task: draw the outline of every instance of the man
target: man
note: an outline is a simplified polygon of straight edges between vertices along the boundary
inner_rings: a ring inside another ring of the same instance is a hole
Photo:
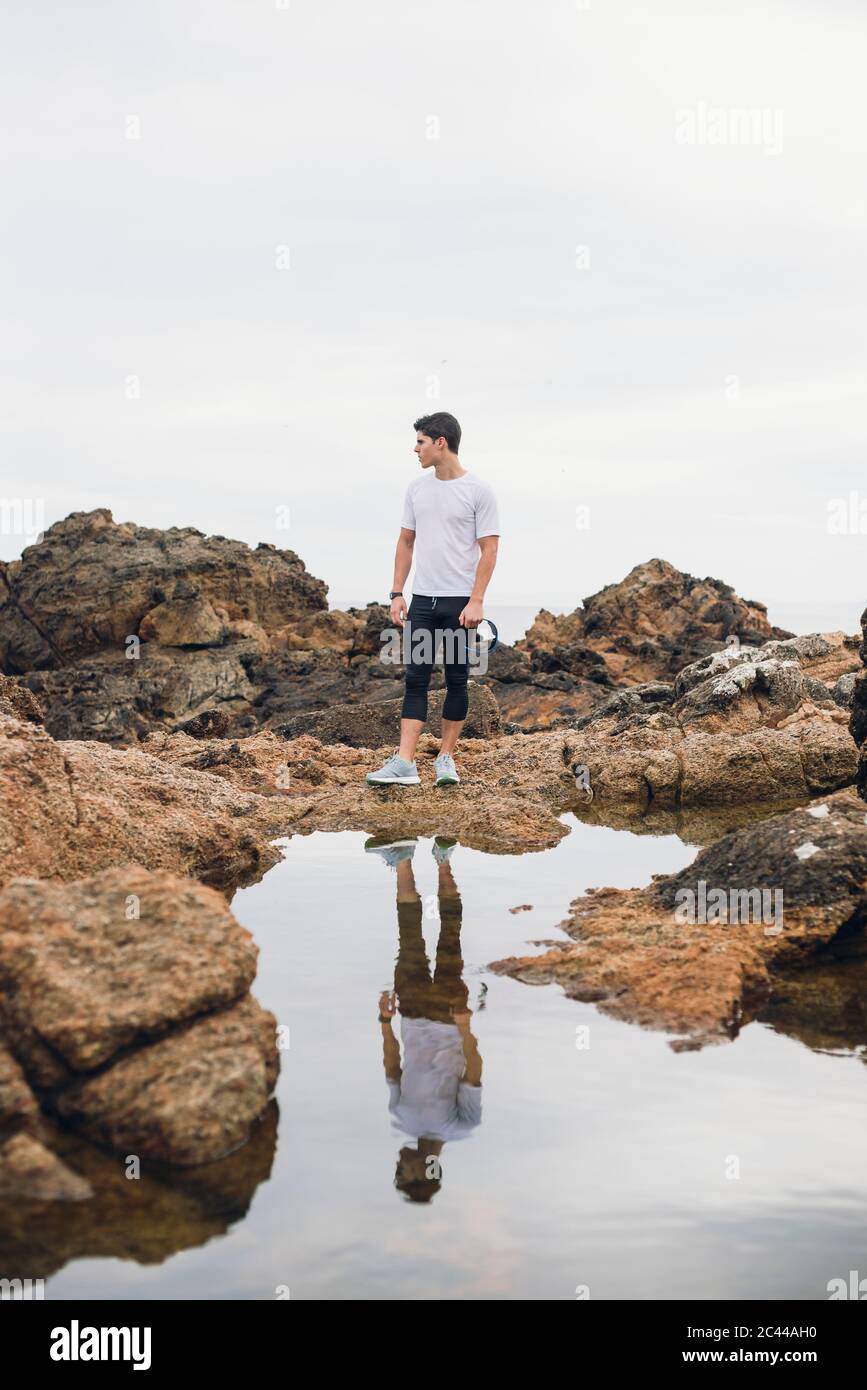
[[[427,698],[436,647],[442,639],[447,692],[442,711],[441,750],[435,762],[436,786],[452,785],[460,782],[453,755],[468,710],[468,631],[483,621],[483,599],[496,563],[500,527],[497,504],[492,487],[461,465],[458,455],[462,429],[450,413],[438,412],[416,420],[416,452],[423,474],[411,482],[406,491],[401,529],[396,550],[393,589],[390,594],[392,623],[402,628],[408,617],[410,633],[427,632],[428,654],[413,645],[406,671],[399,749],[381,768],[366,775],[372,785],[420,783],[414,753],[427,716]],[[403,590],[414,557],[416,565],[412,600],[407,611]]]
[[[424,941],[422,899],[417,890],[412,867],[415,838],[396,842],[385,837],[372,837],[365,845],[365,852],[377,854],[395,871],[399,946],[395,967],[393,991],[384,990],[379,999],[379,1020],[383,1044],[383,1057],[393,1129],[418,1141],[415,1146],[402,1144],[395,1174],[395,1187],[413,1202],[429,1202],[441,1186],[444,1142],[472,1136],[482,1116],[482,1060],[470,1024],[469,991],[464,979],[461,940],[462,900],[449,862],[457,841],[437,836],[431,849],[438,868],[438,910],[440,926],[433,973]],[[403,1050],[391,1027],[396,1012],[400,1013]]]

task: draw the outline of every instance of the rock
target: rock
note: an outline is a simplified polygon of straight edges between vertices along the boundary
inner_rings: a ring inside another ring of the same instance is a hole
[[[761,651],[731,661],[715,656],[685,668],[674,681],[672,700],[661,689],[638,687],[608,701],[591,715],[577,722],[565,742],[571,767],[585,769],[594,802],[631,802],[642,808],[653,805],[662,809],[806,799],[850,784],[855,778],[855,757],[845,711],[838,706],[824,683],[805,672],[791,650],[782,661]],[[639,705],[627,697],[646,694]]]
[[[602,657],[614,685],[629,685],[651,681],[670,680],[688,663],[709,654],[730,638],[759,643],[773,638],[786,639],[793,635],[768,623],[765,605],[739,598],[730,586],[710,577],[701,581],[658,558],[636,566],[620,583],[612,584],[584,600],[583,607],[568,615],[555,616],[543,609],[517,647],[531,655],[536,666],[545,652],[553,654],[559,645],[580,653],[583,647]],[[581,674],[582,662],[573,660],[572,675]]]
[[[177,726],[176,731],[196,739],[209,738],[223,738],[228,732],[230,721],[225,711],[217,709],[209,709],[197,716]]]
[[[675,698],[673,685],[660,682],[645,682],[616,692],[603,701],[592,713],[594,724],[613,718],[619,719],[634,714],[655,712],[672,706]],[[589,715],[582,719],[574,721],[573,728],[585,728],[589,722]]]
[[[272,725],[278,735],[288,740],[308,733],[323,743],[340,743],[355,747],[377,747],[391,742],[396,746],[400,739],[401,698],[374,703],[344,704],[306,714],[300,714]],[[468,684],[469,706],[462,737],[487,739],[502,731],[499,707],[491,692],[478,681],[470,680]],[[441,736],[441,718],[446,692],[442,690],[429,692],[427,730],[436,737]]]
[[[857,784],[861,796],[867,801],[867,608],[861,618],[863,640],[859,649],[861,659],[865,668],[858,677],[853,692],[851,706],[850,732],[860,751],[857,778]]]
[[[762,665],[769,662],[795,665],[802,674],[829,690],[847,674],[855,672],[858,667],[856,640],[841,632],[828,634],[812,634],[783,641],[771,641],[759,647],[727,647],[685,667],[675,678],[674,691],[677,698],[711,678],[723,675],[745,665]]]
[[[857,922],[847,924],[829,944],[804,961],[795,961],[789,966],[775,966],[772,993],[758,1016],[759,1021],[815,1050],[827,1052],[845,1049],[862,1053],[867,1044],[867,934]]]
[[[228,625],[225,618],[219,616],[208,599],[195,592],[189,597],[177,597],[156,606],[146,613],[139,624],[138,634],[144,642],[156,641],[164,646],[177,647],[218,647],[225,639],[228,633]]]
[[[255,706],[242,713],[233,722],[232,733],[253,733],[261,727],[274,727],[300,714],[324,710],[338,704],[367,702],[395,698],[403,693],[403,673],[401,668],[381,663],[377,658],[360,653],[351,656],[326,648],[315,650],[276,650],[253,654],[246,663],[246,674],[256,690]],[[436,676],[431,685],[436,688]]]
[[[831,689],[832,698],[842,709],[850,709],[858,677],[853,671],[840,676]]]
[[[370,647],[371,631],[364,620],[357,615],[357,610],[350,611],[331,610],[326,612],[314,612],[300,619],[285,630],[286,649],[290,651],[315,651],[326,648],[341,654],[355,655],[361,652],[376,654],[380,647]],[[388,610],[384,610],[389,623]]]
[[[0,1046],[0,1099],[17,1124],[33,1128],[33,1087],[45,1108],[96,1141],[121,1152],[179,1165],[213,1162],[245,1142],[274,1089],[279,1065],[275,1019],[249,996],[258,953],[250,934],[235,921],[221,894],[194,881],[129,865],[63,885],[18,878],[0,894],[0,1027],[17,1066]]]
[[[19,1063],[0,1038],[0,1137],[21,1129],[28,1129],[35,1132],[38,1128],[39,1110],[38,1103],[29,1086]]]
[[[0,715],[40,724],[44,723],[44,712],[39,702],[29,690],[24,688],[8,677],[0,674]]]
[[[91,1196],[90,1185],[65,1165],[44,1143],[46,1126],[41,1117],[38,1102],[25,1077],[22,1067],[0,1036],[0,1203],[75,1201]],[[0,1204],[0,1231],[8,1223]],[[6,927],[0,911],[0,924]],[[0,935],[0,944],[6,938]],[[0,1257],[0,1269],[4,1267]]]
[[[0,887],[14,877],[55,878],[66,882],[124,862],[186,874],[223,889],[256,879],[281,856],[269,843],[286,828],[285,808],[280,800],[238,790],[225,777],[172,765],[139,749],[116,750],[100,743],[56,742],[41,728],[0,715]],[[186,741],[201,752],[203,744]]]
[[[219,1161],[195,1167],[176,1167],[149,1160],[142,1162],[138,1179],[130,1181],[123,1156],[96,1146],[68,1127],[44,1122],[49,1134],[45,1141],[61,1161],[89,1184],[95,1197],[91,1202],[48,1202],[29,1199],[25,1192],[0,1201],[0,1269],[23,1278],[46,1278],[68,1263],[80,1259],[108,1258],[155,1266],[178,1252],[203,1246],[222,1235],[246,1214],[259,1185],[270,1177],[276,1140],[277,1106],[273,1099],[245,1145]]]
[[[71,1170],[38,1140],[28,1134],[20,1133],[0,1142],[0,1200],[12,1198],[43,1202],[68,1201],[82,1201],[93,1195],[89,1184]]]
[[[58,1114],[92,1140],[121,1152],[179,1165],[195,1165],[212,1162],[232,1152],[247,1140],[252,1128],[263,1113],[276,1082],[279,1060],[276,1044],[276,1019],[248,996],[230,1008],[193,1021],[183,1030],[121,1058],[108,1068],[74,1082],[53,1098]]]
[[[375,603],[344,611],[327,609],[325,584],[309,576],[297,555],[261,544],[256,550],[188,528],[160,531],[114,522],[109,511],[102,509],[60,521],[13,563],[0,568],[0,669],[12,673],[45,707],[45,725],[55,738],[128,743],[159,729],[172,730],[216,708],[229,720],[225,732],[238,737],[342,706],[403,699],[403,667],[381,661],[382,638],[392,626],[389,607]],[[762,604],[747,604],[717,580],[699,581],[656,559],[587,600],[585,607],[564,618],[542,611],[524,640],[513,647],[500,642],[479,682],[489,689],[500,709],[501,725],[533,731],[563,726],[594,711],[615,688],[673,677],[684,663],[714,651],[728,635],[761,640],[789,635],[768,625]],[[443,672],[434,670],[431,693],[444,689]],[[66,594],[75,588],[75,608],[67,608]]]
[[[270,730],[239,739],[199,736],[191,736],[185,732],[168,733],[156,731],[147,736],[142,746],[148,755],[177,767],[210,774],[219,778],[232,787],[264,797],[282,796],[290,761],[296,767],[289,745]],[[273,813],[283,828],[291,822],[293,811],[281,802]]]
[[[574,677],[564,671],[534,672],[526,682],[495,679],[492,674],[494,663],[492,659],[488,675],[480,678],[490,688],[498,703],[505,728],[510,725],[525,732],[532,733],[546,729],[567,726],[575,719],[588,714],[598,707],[613,687],[613,681],[602,684]]]
[[[152,873],[136,865],[126,865],[72,883],[54,884],[31,879],[14,879],[0,894],[0,1002],[7,1032],[21,1055],[33,1035],[72,1071],[90,1070],[104,1063],[120,1049],[151,1040],[199,1014],[227,1007],[248,991],[255,976],[257,949],[250,934],[235,921],[222,894],[193,880],[168,873]]]
[[[268,731],[235,741],[213,740],[197,742],[181,734],[152,734],[144,745],[151,754],[179,768],[197,768],[206,763],[238,788],[271,786],[280,799],[285,832],[353,829],[372,834],[380,832],[426,835],[454,835],[464,844],[505,854],[555,845],[568,830],[558,817],[577,802],[576,784],[564,760],[564,736],[559,730],[514,739],[507,736],[461,741],[457,763],[464,782],[453,788],[436,788],[433,762],[441,742],[426,732],[418,742],[417,759],[421,783],[412,787],[376,787],[366,784],[365,776],[393,752],[393,745],[370,749],[323,742],[307,734],[287,741]]]
[[[867,816],[862,802],[849,790],[723,836],[698,854],[692,865],[676,874],[656,877],[646,889],[597,889],[573,901],[569,916],[561,925],[572,940],[542,955],[496,961],[490,968],[529,983],[559,983],[570,997],[597,1004],[602,1011],[624,1020],[682,1035],[695,1044],[729,1039],[765,1005],[772,992],[774,972],[808,960],[843,928],[862,920],[867,904]],[[745,918],[744,899],[732,899],[732,893],[766,892],[768,905],[783,911],[752,920],[690,922],[676,919],[688,889],[699,903],[703,884],[706,899],[719,887]],[[807,843],[815,847],[808,856],[800,852]]]
[[[167,532],[114,521],[108,508],[88,512],[77,512],[50,527],[39,542],[24,549],[21,559],[5,565],[0,576],[0,669],[9,674],[60,667],[97,652],[112,651],[122,657],[129,638],[138,633],[143,618],[171,598],[178,580],[189,587],[186,592],[225,611],[227,620],[251,621],[270,631],[327,606],[325,583],[309,575],[296,553],[261,544],[255,549],[219,536],[206,537],[194,528],[170,528]],[[172,621],[167,613],[159,619],[178,628],[179,612]]]
[[[425,732],[416,754],[422,784],[412,788],[369,788],[364,776],[394,751],[394,737],[374,748],[325,742],[307,733],[283,740],[270,731],[238,740],[194,740],[178,734],[152,733],[144,746],[156,757],[182,767],[213,771],[239,788],[282,795],[287,829],[455,835],[464,843],[494,852],[513,852],[555,844],[566,831],[558,817],[565,809],[592,822],[679,833],[701,813],[700,837],[709,836],[739,820],[738,807],[750,814],[797,804],[853,781],[857,754],[846,727],[846,717],[824,685],[803,674],[795,662],[765,662],[695,684],[678,703],[672,687],[656,681],[619,692],[594,716],[575,727],[522,735],[496,734],[461,742],[457,764],[465,780],[446,797],[434,784],[433,762],[440,740]],[[336,729],[324,718],[318,728],[329,739],[348,730],[341,710]],[[376,708],[361,715],[373,721],[372,734],[379,734]],[[589,769],[590,789],[584,789],[584,768]],[[366,724],[352,734],[361,739]]]
[[[175,727],[218,707],[227,719],[253,710],[257,692],[250,682],[242,657],[249,652],[250,643],[236,640],[221,647],[200,649],[164,648],[155,643],[142,643],[137,660],[113,653],[99,653],[57,670],[34,671],[18,678],[22,687],[33,693],[45,707],[45,726],[56,739],[96,740],[123,744],[143,739],[153,728]]]

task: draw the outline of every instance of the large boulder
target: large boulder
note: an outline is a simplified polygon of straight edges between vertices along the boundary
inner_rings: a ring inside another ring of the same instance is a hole
[[[635,566],[625,578],[585,599],[582,607],[567,615],[556,616],[543,609],[517,647],[538,663],[544,654],[553,660],[559,647],[569,654],[566,666],[574,676],[591,671],[597,657],[601,656],[615,686],[672,679],[686,664],[709,654],[732,638],[755,645],[773,638],[786,639],[793,634],[769,624],[765,605],[741,599],[730,586],[714,578],[697,579],[659,558]]]
[[[274,1089],[279,1063],[275,1020],[249,994],[258,952],[249,933],[236,922],[220,893],[192,880],[125,865],[64,886],[20,878],[0,892],[0,1033],[45,1109],[95,1140],[122,1153],[180,1165],[214,1162],[245,1142]],[[20,1073],[0,1088],[21,1110]],[[22,1155],[13,1155],[20,1176]]]
[[[683,668],[674,680],[674,694],[679,697],[711,678],[735,672],[738,667],[759,665],[765,662],[793,663],[803,675],[825,688],[816,692],[822,697],[830,691],[833,695],[842,682],[855,675],[859,669],[857,637],[851,637],[841,631],[824,634],[811,634],[783,640],[772,640],[757,647],[730,645]]]
[[[18,678],[23,694],[32,694],[45,711],[44,724],[54,738],[65,740],[94,740],[121,745],[142,740],[153,728],[175,727],[217,707],[229,718],[252,711],[258,693],[249,680],[246,664],[251,643],[242,637],[213,648],[164,647],[155,642],[142,643],[134,657],[110,652],[98,653],[58,669],[35,671]],[[260,722],[254,713],[253,726]]]
[[[91,1139],[121,1152],[185,1166],[209,1163],[226,1156],[249,1138],[253,1126],[262,1116],[277,1079],[279,1056],[276,1041],[276,1019],[248,996],[230,1008],[194,1020],[187,1028],[121,1057],[110,1067],[74,1081],[50,1099],[60,1116]]]
[[[273,784],[259,787],[269,795],[243,791],[209,770],[175,767],[138,749],[118,750],[101,743],[57,742],[41,727],[0,715],[0,886],[17,876],[72,880],[125,861],[187,874],[227,889],[256,879],[281,856],[270,842],[286,828],[285,810]]]
[[[124,1047],[148,1041],[199,1014],[227,1006],[248,990],[255,976],[257,951],[251,935],[236,923],[222,895],[194,880],[166,873],[155,874],[131,863],[73,883],[51,883],[29,878],[14,879],[0,894],[0,991],[7,1035],[15,1038],[19,1050],[34,1038],[40,1051],[74,1071],[92,1070]]]
[[[657,683],[634,687],[612,697],[566,735],[567,757],[577,776],[580,769],[594,803],[631,803],[639,807],[671,808],[808,799],[853,783],[857,757],[848,729],[848,711],[838,704],[827,684],[810,674],[810,656],[801,659],[794,645],[785,642],[775,656],[770,653],[779,647],[711,656],[685,668],[670,688]]]
[[[8,674],[60,667],[97,652],[110,651],[123,655],[131,637],[140,636],[140,625],[146,616],[155,635],[161,627],[172,637],[201,633],[205,602],[225,612],[226,621],[249,621],[268,631],[281,628],[313,611],[327,609],[327,585],[310,575],[296,553],[263,543],[253,550],[243,543],[220,536],[207,536],[193,527],[160,530],[114,521],[109,509],[100,508],[90,512],[76,512],[51,526],[38,542],[25,548],[20,559],[5,565],[0,576],[0,669]],[[178,580],[185,586],[177,602],[198,603],[186,616],[160,608],[173,597]]]

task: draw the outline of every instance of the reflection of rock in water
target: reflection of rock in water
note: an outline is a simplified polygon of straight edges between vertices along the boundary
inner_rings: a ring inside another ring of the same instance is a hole
[[[862,1050],[862,1060],[867,1061],[867,912],[859,920],[844,928],[827,948],[819,952],[809,968],[784,970],[774,983],[773,995],[757,1018],[778,1032],[795,1038],[815,1051]]]
[[[84,1258],[113,1258],[157,1265],[179,1251],[201,1246],[245,1216],[258,1185],[270,1177],[276,1143],[278,1108],[273,1100],[244,1146],[221,1161],[186,1170],[145,1162],[140,1179],[128,1179],[123,1159],[96,1148],[69,1131],[51,1126],[47,1141],[68,1168],[87,1180],[94,1192],[91,1200],[55,1203],[0,1199],[0,1278],[45,1278],[58,1271],[72,1260]]]
[[[574,811],[575,818],[585,824],[629,831],[634,834],[656,836],[675,835],[688,845],[704,846],[709,845],[724,835],[774,815],[797,808],[802,802],[790,799],[781,802],[692,808],[677,810],[649,809],[643,812],[629,804],[606,803],[592,804]]]

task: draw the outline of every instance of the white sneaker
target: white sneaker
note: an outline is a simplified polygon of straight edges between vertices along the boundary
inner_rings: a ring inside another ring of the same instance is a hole
[[[378,854],[390,868],[395,868],[397,864],[405,859],[412,858],[417,841],[413,838],[384,841],[382,837],[373,836],[365,842],[365,852]]]
[[[420,779],[415,761],[410,762],[395,752],[380,769],[367,774],[366,781],[371,784],[377,785],[398,784],[420,784]]]
[[[454,761],[451,755],[447,753],[442,753],[435,759],[436,786],[450,785],[459,783],[460,779],[456,769]]]
[[[432,853],[438,865],[441,865],[449,862],[453,851],[458,841],[449,837],[436,836],[432,845]]]

